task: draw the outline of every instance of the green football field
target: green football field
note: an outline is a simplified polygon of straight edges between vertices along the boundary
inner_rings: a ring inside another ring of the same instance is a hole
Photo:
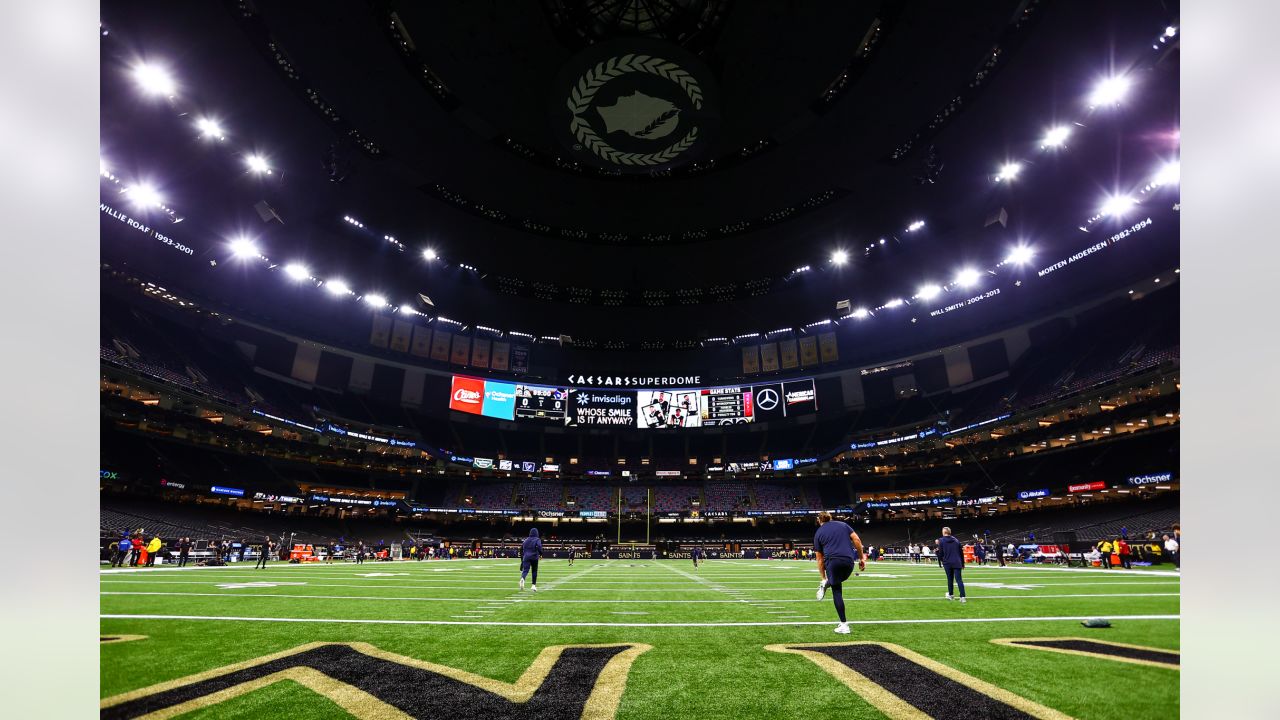
[[[510,559],[273,566],[101,571],[101,717],[266,718],[607,718],[669,720],[673,718],[1023,718],[1169,718],[1179,714],[1179,577],[1169,569],[1118,571],[1025,567],[966,568],[969,603],[947,602],[944,577],[936,565],[878,562],[844,585],[851,635],[836,635],[832,599],[817,601],[815,564],[795,561],[710,560],[695,570],[689,560],[542,561],[538,593],[518,590],[518,563]],[[1084,628],[1080,619],[1105,616],[1112,628]]]

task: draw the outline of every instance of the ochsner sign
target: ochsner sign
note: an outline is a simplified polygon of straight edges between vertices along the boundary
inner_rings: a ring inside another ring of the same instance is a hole
[[[1173,472],[1165,472],[1136,476],[1127,478],[1127,484],[1135,486],[1163,483],[1167,483],[1173,480]]]

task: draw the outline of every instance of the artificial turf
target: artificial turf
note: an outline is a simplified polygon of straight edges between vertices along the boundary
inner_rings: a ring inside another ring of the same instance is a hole
[[[967,568],[968,604],[945,601],[945,580],[937,566],[880,561],[844,585],[852,634],[836,636],[832,600],[817,601],[815,565],[796,561],[709,561],[696,571],[688,560],[542,561],[538,594],[517,590],[517,563],[506,559],[324,565],[136,570],[101,574],[101,632],[104,636],[143,635],[145,639],[101,645],[101,694],[104,699],[315,642],[367,643],[381,650],[513,684],[547,646],[636,643],[651,646],[631,664],[615,715],[620,719],[884,717],[885,713],[806,657],[768,650],[765,646],[870,641],[894,644],[942,665],[947,678],[973,677],[1068,716],[1080,718],[1151,718],[1177,716],[1179,670],[995,644],[997,638],[1080,638],[1177,650],[1180,578],[1169,573],[1010,567]],[[180,716],[194,718],[351,717],[335,703],[287,679]],[[920,682],[907,691],[917,699],[942,693],[945,683]],[[1110,617],[1111,629],[1083,629],[1079,618]],[[394,665],[379,669],[391,684],[403,675]],[[474,703],[460,702],[450,715],[465,718]],[[272,583],[274,587],[234,587],[250,583]]]

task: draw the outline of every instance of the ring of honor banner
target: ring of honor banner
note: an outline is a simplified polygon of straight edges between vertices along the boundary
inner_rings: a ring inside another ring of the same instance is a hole
[[[471,366],[483,368],[489,368],[491,340],[480,338],[476,338],[473,343]]]
[[[509,371],[510,344],[506,342],[494,341],[490,358],[490,367],[495,370],[502,371]]]
[[[813,336],[806,336],[799,339],[800,357],[800,366],[807,367],[815,366],[819,364],[818,345],[817,338]]]
[[[453,338],[452,351],[450,361],[454,364],[463,365],[467,365],[470,359],[471,337],[456,335]]]
[[[426,358],[430,356],[430,347],[432,334],[432,330],[427,327],[414,325],[410,351],[415,356]]]
[[[760,351],[761,369],[765,372],[775,372],[779,370],[779,366],[778,347],[776,343],[765,343],[760,346]]]
[[[414,327],[412,323],[399,320],[394,320],[390,343],[390,349],[405,353],[409,352],[410,344],[410,340]]]
[[[742,348],[742,366],[744,375],[755,374],[760,373],[760,359],[758,346],[753,345]]]
[[[528,346],[522,345],[516,345],[511,349],[510,364],[510,371],[513,373],[527,373],[529,368],[529,357],[530,351]]]
[[[828,332],[818,335],[820,350],[821,363],[833,363],[838,361],[838,351],[836,335],[834,332]]]
[[[794,369],[799,367],[798,346],[795,338],[790,338],[780,341],[779,346],[780,360],[782,369]]]
[[[372,324],[370,340],[370,344],[377,347],[388,348],[390,333],[392,325],[392,319],[384,315],[375,315],[372,320]]]
[[[450,358],[450,350],[452,339],[451,333],[436,329],[432,337],[431,344],[430,358],[435,361],[448,362]]]

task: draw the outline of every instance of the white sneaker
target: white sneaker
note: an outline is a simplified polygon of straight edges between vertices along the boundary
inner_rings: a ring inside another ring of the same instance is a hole
[[[523,591],[525,587],[525,582],[524,578],[521,578],[519,582],[519,589]]]
[[[948,592],[945,596],[945,599],[949,601],[954,599],[952,594]]]
[[[535,584],[531,586],[531,590],[536,593],[538,590],[536,584]]]
[[[816,595],[817,600],[821,601],[825,598],[825,594],[827,589],[827,583],[825,579],[820,581],[818,589]]]
[[[959,600],[961,604],[963,604],[967,603],[967,601],[965,597],[961,597]]]
[[[850,629],[847,622],[840,622],[834,630],[835,633],[840,634],[850,634]]]

